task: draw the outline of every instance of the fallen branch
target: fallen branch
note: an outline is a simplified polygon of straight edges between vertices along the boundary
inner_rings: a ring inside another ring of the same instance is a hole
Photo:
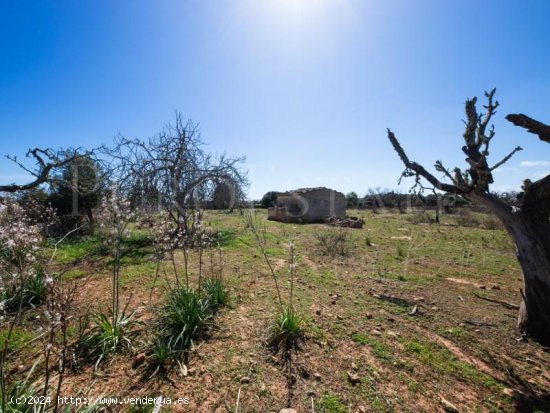
[[[475,296],[480,299],[490,302],[502,305],[506,308],[510,309],[519,310],[520,306],[518,305],[503,301],[495,299],[484,297],[476,293],[474,293]]]
[[[466,322],[464,323],[476,326],[486,326],[493,327],[496,325],[494,324],[479,320],[468,319],[464,321]]]

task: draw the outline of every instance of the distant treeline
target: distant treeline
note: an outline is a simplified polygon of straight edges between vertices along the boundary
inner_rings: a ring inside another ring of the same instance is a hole
[[[458,195],[452,194],[426,193],[402,193],[387,189],[376,188],[369,189],[365,195],[361,197],[355,192],[351,192],[346,195],[347,207],[354,209],[371,209],[375,210],[385,208],[396,208],[403,211],[410,207],[419,208],[433,208],[438,207],[452,213],[452,208],[458,208],[467,206],[471,206],[470,202]],[[269,191],[259,200],[253,201],[253,205],[257,207],[269,208],[276,205],[279,192],[275,191]],[[520,202],[522,193],[511,191],[509,192],[499,192],[493,193],[494,196],[504,201],[510,205],[514,205]]]

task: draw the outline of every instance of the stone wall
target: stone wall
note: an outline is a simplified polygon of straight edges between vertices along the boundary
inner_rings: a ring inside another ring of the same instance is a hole
[[[268,219],[286,222],[322,222],[330,216],[345,216],[346,212],[346,200],[344,194],[327,188],[322,187],[320,188],[308,188],[291,191],[279,194],[277,201],[277,207],[268,209]]]

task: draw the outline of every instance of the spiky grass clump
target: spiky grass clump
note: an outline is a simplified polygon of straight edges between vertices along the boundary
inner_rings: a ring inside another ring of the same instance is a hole
[[[221,279],[210,278],[203,282],[201,292],[192,288],[182,287],[172,289],[169,293],[165,303],[161,310],[157,333],[149,348],[150,362],[156,371],[164,371],[172,361],[185,359],[197,340],[205,336],[212,325],[215,313],[229,302],[229,294]]]
[[[128,314],[124,311],[119,313],[115,320],[109,316],[102,312],[93,314],[90,318],[94,325],[91,329],[82,335],[77,345],[78,349],[85,358],[96,361],[96,367],[109,355],[133,350],[133,337],[137,332],[135,328],[142,323],[134,319],[134,313]]]
[[[213,278],[209,278],[203,283],[202,290],[210,308],[213,313],[217,312],[221,307],[228,305],[229,301],[229,293],[226,289],[221,279]]]
[[[167,346],[171,352],[176,354],[188,351],[193,345],[195,340],[204,334],[213,316],[212,310],[209,301],[201,297],[195,289],[182,287],[170,291],[165,304],[162,310],[161,331],[161,336],[163,341]]]
[[[19,308],[24,309],[36,306],[44,301],[47,293],[47,288],[46,279],[43,273],[40,271],[33,275],[26,277],[18,283],[14,283],[7,286],[0,294],[0,301],[3,302],[3,311],[9,313],[18,312]]]
[[[280,350],[284,350],[285,354],[292,350],[296,350],[299,349],[299,344],[303,337],[302,320],[291,305],[283,308],[282,312],[277,317],[273,330],[273,334],[270,341],[270,345],[276,353]]]

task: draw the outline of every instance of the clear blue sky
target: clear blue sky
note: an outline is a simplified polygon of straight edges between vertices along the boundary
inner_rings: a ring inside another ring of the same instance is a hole
[[[346,192],[354,190],[361,194],[373,186],[394,188],[402,167],[386,138],[386,127],[392,127],[412,158],[431,166],[436,159],[442,159],[448,167],[462,164],[463,101],[496,86],[501,108],[495,119],[497,135],[493,142],[491,158],[495,161],[518,144],[526,149],[497,173],[495,189],[517,188],[524,177],[536,178],[550,171],[550,146],[503,120],[506,113],[521,112],[550,123],[550,1],[460,0],[231,0],[161,1],[55,1],[0,1],[0,154],[23,154],[29,146],[95,146],[111,142],[115,134],[144,138],[156,133],[179,112],[201,124],[203,137],[212,151],[246,156],[251,180],[250,197],[259,198],[265,191],[324,185]],[[24,173],[4,159],[0,161],[0,181],[24,181]]]

